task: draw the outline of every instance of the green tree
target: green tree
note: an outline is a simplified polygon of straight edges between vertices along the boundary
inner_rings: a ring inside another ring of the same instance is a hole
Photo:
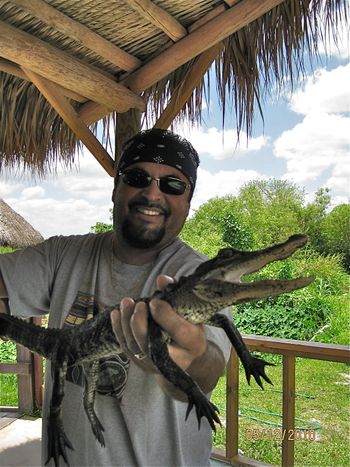
[[[248,183],[242,187],[237,198],[237,202],[238,210],[241,215],[240,219],[252,230],[256,243],[257,247],[267,246],[277,242],[285,240],[288,236],[301,231],[301,225],[304,197],[304,191],[296,185],[288,181],[273,179],[267,180],[256,180]]]
[[[181,238],[198,250],[210,257],[215,255],[220,248],[229,247],[240,249],[251,249],[254,245],[254,239],[251,231],[245,223],[241,219],[237,206],[237,201],[235,197],[229,196],[222,198],[215,198],[202,205],[196,212],[194,216],[187,221],[181,233]]]
[[[343,204],[337,206],[329,213],[324,217],[320,223],[320,233],[322,240],[322,249],[320,252],[324,254],[339,254],[342,256],[344,265],[349,272],[350,268],[350,204]]]
[[[103,222],[99,222],[99,221],[93,226],[91,226],[90,231],[93,233],[97,233],[95,234],[106,232],[113,230],[113,224],[108,224]],[[113,221],[113,210],[111,209],[109,210],[110,214],[110,221]]]
[[[309,237],[310,241],[315,249],[320,252],[324,251],[323,250],[323,242],[321,233],[321,226],[322,222],[326,216],[331,201],[330,192],[329,188],[321,188],[316,192],[314,201],[310,203],[304,208],[303,213],[303,230]]]

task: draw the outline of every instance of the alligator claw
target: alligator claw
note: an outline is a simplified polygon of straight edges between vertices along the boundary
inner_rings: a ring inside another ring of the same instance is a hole
[[[250,384],[251,375],[253,376],[258,385],[263,389],[263,385],[261,379],[262,378],[268,383],[272,385],[273,384],[265,372],[265,366],[275,366],[275,365],[264,360],[258,357],[251,355],[251,358],[249,360],[249,364],[245,363],[244,366],[246,377],[248,384]]]
[[[59,465],[59,457],[62,456],[66,464],[69,465],[66,448],[73,450],[74,449],[67,436],[65,433],[61,419],[56,416],[50,416],[48,422],[47,428],[48,440],[48,457],[45,465],[47,465],[52,457],[56,467],[60,466]]]
[[[221,425],[221,422],[217,414],[219,413],[218,408],[205,397],[204,394],[201,394],[201,397],[195,396],[196,397],[188,396],[188,405],[185,419],[186,421],[194,405],[195,406],[196,414],[198,422],[198,429],[200,429],[201,421],[201,417],[206,417],[213,431],[216,431],[216,427],[214,422],[215,422]]]

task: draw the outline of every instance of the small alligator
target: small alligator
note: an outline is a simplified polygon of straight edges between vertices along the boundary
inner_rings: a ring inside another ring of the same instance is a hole
[[[264,280],[248,283],[240,283],[241,277],[259,270],[270,262],[284,259],[306,244],[308,238],[303,235],[294,235],[285,242],[259,251],[243,252],[228,248],[219,251],[216,257],[199,265],[192,275],[180,278],[178,282],[168,285],[164,290],[155,292],[151,298],[141,299],[148,303],[153,296],[165,300],[185,319],[196,324],[204,323],[223,328],[235,349],[244,367],[248,384],[252,375],[259,386],[263,388],[261,378],[272,384],[265,372],[265,366],[270,364],[250,353],[236,327],[226,316],[218,312],[227,306],[279,295],[307,286],[314,280],[310,277],[287,280]],[[68,366],[82,362],[86,376],[86,386],[84,392],[84,407],[95,436],[104,447],[103,427],[94,410],[94,403],[99,367],[99,359],[121,352],[111,326],[110,312],[119,306],[113,306],[95,317],[72,329],[46,329],[8,315],[0,314],[0,335],[23,345],[52,362],[53,388],[47,427],[48,433],[48,462],[52,457],[57,467],[61,455],[68,465],[67,448],[74,449],[64,431],[61,415],[61,405],[64,394],[65,378]],[[188,401],[186,420],[194,405],[199,425],[203,416],[207,418],[213,430],[215,430],[215,422],[220,423],[217,407],[208,400],[194,380],[171,360],[167,348],[167,338],[149,313],[148,349],[150,357],[163,376],[186,394]]]

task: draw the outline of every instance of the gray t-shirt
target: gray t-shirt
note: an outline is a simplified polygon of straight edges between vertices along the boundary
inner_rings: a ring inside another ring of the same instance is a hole
[[[49,313],[49,327],[77,324],[105,307],[119,303],[122,297],[138,292],[143,297],[149,296],[155,289],[156,276],[166,274],[176,278],[191,273],[205,258],[177,239],[159,254],[154,264],[141,267],[126,267],[125,278],[134,275],[134,284],[124,293],[120,271],[121,266],[113,253],[113,232],[105,234],[63,237],[54,237],[36,246],[14,253],[0,256],[0,268],[8,291],[11,314],[26,317]],[[185,423],[187,403],[176,401],[165,394],[152,374],[145,372],[131,362],[121,399],[108,395],[96,394],[95,410],[104,427],[106,447],[101,447],[94,437],[83,407],[82,386],[67,380],[62,409],[63,424],[67,435],[74,447],[74,451],[68,450],[68,458],[71,466],[199,466],[208,465],[211,448],[211,430],[207,421],[203,419],[199,431],[194,409]],[[232,347],[222,329],[206,326],[208,339],[220,346],[227,362]],[[43,416],[46,420],[51,393],[50,362],[47,364]],[[43,463],[47,459],[46,424],[44,420],[43,425]],[[59,463],[64,464],[62,457]]]

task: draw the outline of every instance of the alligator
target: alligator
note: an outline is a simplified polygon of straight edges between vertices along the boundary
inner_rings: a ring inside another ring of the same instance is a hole
[[[223,328],[242,362],[248,383],[252,375],[259,386],[263,388],[262,379],[272,384],[265,372],[265,366],[271,364],[251,354],[234,324],[225,315],[218,313],[228,306],[280,295],[309,285],[314,279],[310,277],[302,277],[289,280],[262,280],[254,282],[240,282],[241,277],[259,270],[269,263],[286,258],[307,243],[306,235],[299,234],[291,237],[283,243],[257,251],[240,251],[230,248],[221,249],[216,257],[200,264],[191,275],[180,278],[177,282],[170,284],[163,290],[157,291],[150,297],[141,299],[147,303],[154,297],[167,301],[180,315],[190,322],[198,324],[207,324]],[[94,402],[98,377],[99,359],[121,352],[111,326],[110,314],[118,305],[105,310],[92,319],[70,329],[47,329],[8,315],[0,314],[0,336],[10,339],[51,360],[52,364],[53,387],[47,426],[48,436],[48,463],[52,457],[57,467],[60,455],[68,465],[67,448],[74,449],[66,435],[61,418],[61,405],[64,394],[65,379],[67,368],[71,365],[79,363],[83,364],[86,377],[86,385],[84,391],[84,407],[93,432],[100,444],[104,447],[103,427],[94,410]],[[216,423],[220,423],[217,407],[210,402],[190,375],[181,369],[171,360],[167,348],[168,338],[149,313],[148,346],[149,355],[162,375],[176,387],[186,394],[188,401],[186,419],[194,406],[199,428],[202,416],[206,418],[214,431]]]

